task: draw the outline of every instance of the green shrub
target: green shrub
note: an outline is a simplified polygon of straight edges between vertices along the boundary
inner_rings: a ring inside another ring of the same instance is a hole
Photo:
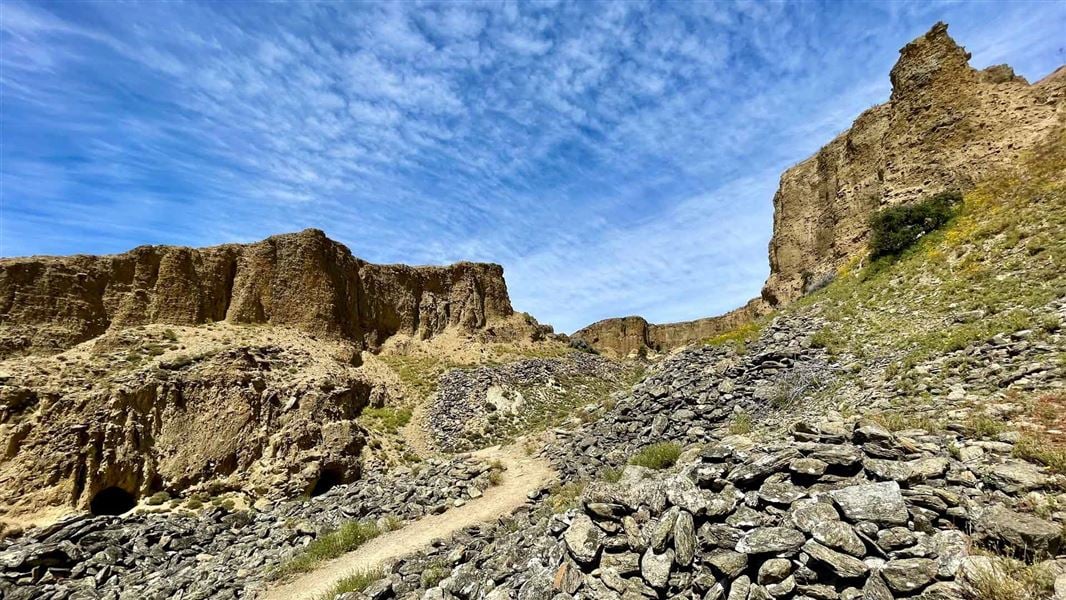
[[[662,442],[647,446],[630,458],[629,464],[658,470],[669,468],[675,464],[681,453],[681,448],[677,443],[669,442]]]
[[[1013,451],[1013,456],[1046,466],[1052,472],[1058,474],[1066,474],[1066,449],[1047,439],[1042,439],[1035,435],[1030,434],[1022,437],[1015,445]]]
[[[943,226],[954,216],[956,208],[963,198],[959,192],[943,192],[910,204],[888,207],[877,212],[870,218],[871,237],[870,244],[871,254],[873,258],[898,254],[910,246],[922,236]]]
[[[165,491],[161,491],[154,494],[147,499],[146,502],[149,506],[157,506],[163,504],[171,499],[169,494]]]
[[[601,473],[601,479],[606,482],[613,483],[617,483],[621,478],[623,473],[622,469],[615,467],[607,467]]]

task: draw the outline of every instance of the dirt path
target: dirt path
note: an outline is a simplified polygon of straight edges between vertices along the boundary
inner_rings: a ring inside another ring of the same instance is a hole
[[[406,425],[401,429],[400,433],[406,442],[415,453],[422,457],[427,457],[433,454],[433,443],[423,426],[426,418],[426,411],[429,404],[428,400],[416,404],[412,411],[412,416]]]
[[[424,517],[398,530],[381,535],[356,550],[323,564],[317,569],[259,594],[260,600],[308,600],[317,598],[327,592],[340,580],[353,573],[382,567],[398,558],[409,555],[429,546],[433,540],[445,538],[460,530],[478,523],[493,521],[525,503],[529,492],[540,488],[556,475],[546,461],[527,456],[517,444],[503,448],[497,447],[476,452],[476,456],[489,460],[499,459],[505,466],[502,483],[488,489],[481,498],[469,501],[463,506],[451,509],[442,514]]]

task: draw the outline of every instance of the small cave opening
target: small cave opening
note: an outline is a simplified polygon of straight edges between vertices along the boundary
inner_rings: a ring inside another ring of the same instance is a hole
[[[343,474],[340,469],[332,468],[328,468],[321,471],[316,481],[309,494],[310,497],[315,497],[324,494],[337,485],[343,483]]]
[[[90,502],[90,512],[94,515],[120,515],[133,509],[136,505],[136,498],[129,492],[119,487],[113,486],[104,489],[94,495]]]

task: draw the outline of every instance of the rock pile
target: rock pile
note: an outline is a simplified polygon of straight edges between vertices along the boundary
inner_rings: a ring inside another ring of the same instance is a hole
[[[590,478],[604,465],[618,465],[630,455],[633,449],[655,442],[673,440],[689,443],[707,442],[736,412],[759,415],[776,408],[816,410],[815,406],[798,403],[803,397],[811,396],[830,383],[835,371],[822,350],[811,347],[810,336],[822,326],[819,320],[807,317],[775,318],[743,354],[729,347],[698,346],[684,350],[664,360],[657,369],[600,419],[574,431],[557,431],[563,441],[550,450],[556,469],[570,478]]]
[[[490,444],[496,440],[484,438],[511,429],[521,429],[522,421],[531,419],[551,407],[546,405],[565,400],[561,397],[575,391],[566,389],[565,383],[577,380],[593,380],[603,383],[617,383],[624,374],[620,364],[592,354],[575,352],[559,358],[522,360],[499,366],[483,366],[471,369],[452,369],[439,378],[437,391],[427,412],[426,428],[439,448],[448,451],[461,451]],[[590,397],[586,402],[600,399]]]
[[[958,598],[966,577],[987,567],[988,557],[968,555],[978,545],[1043,562],[1048,573],[1066,580],[1066,561],[1053,559],[1063,549],[1066,513],[1052,511],[1044,518],[1021,511],[1021,505],[1039,496],[1055,507],[1066,481],[1024,461],[1010,458],[1010,442],[960,439],[955,434],[935,435],[918,430],[893,433],[875,424],[860,420],[798,424],[789,440],[765,445],[743,436],[731,436],[687,452],[676,470],[664,473],[628,465],[617,482],[595,482],[585,489],[578,508],[553,516],[538,508],[484,534],[461,539],[452,546],[400,564],[370,591],[371,598],[418,598],[440,600],[483,598],[691,598],[737,600],[785,598],[871,600]],[[948,455],[948,445],[994,449],[961,461]],[[422,587],[416,574],[439,569],[438,584]]]
[[[237,598],[259,585],[272,570],[313,539],[349,520],[394,517],[407,520],[438,512],[480,496],[489,485],[490,464],[468,458],[428,461],[415,470],[402,469],[387,473],[368,473],[366,479],[336,487],[307,501],[291,501],[251,510],[229,510],[212,505],[195,514],[183,510],[169,513],[132,513],[123,517],[76,515],[49,527],[33,530],[20,539],[0,541],[0,597],[11,600],[86,599]]]

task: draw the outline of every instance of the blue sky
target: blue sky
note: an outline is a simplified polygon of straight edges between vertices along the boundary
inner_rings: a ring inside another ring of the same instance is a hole
[[[503,263],[515,306],[566,332],[602,318],[637,313],[659,323],[719,314],[757,295],[768,271],[766,249],[771,232],[772,198],[781,171],[806,157],[849,125],[862,110],[889,98],[888,73],[903,45],[942,19],[980,67],[1006,62],[1033,81],[1065,62],[1066,3],[756,3],[436,3],[330,4],[69,2],[32,3],[0,2],[0,192],[3,206],[0,256],[118,252],[145,243],[200,245],[257,240],[272,234],[317,226],[370,261],[437,264],[466,259]]]

